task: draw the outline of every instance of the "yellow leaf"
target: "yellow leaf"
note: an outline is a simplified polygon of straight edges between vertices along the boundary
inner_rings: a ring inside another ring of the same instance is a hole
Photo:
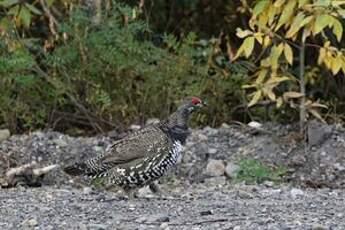
[[[303,17],[305,16],[304,13],[300,12],[294,19],[292,24],[291,25],[289,30],[287,31],[286,36],[288,38],[292,38],[302,27],[310,22],[313,18],[313,16]]]
[[[293,51],[291,47],[286,43],[284,45],[284,54],[287,61],[291,66],[293,63]]]
[[[258,21],[257,24],[261,24],[261,26],[266,25],[267,25],[269,18],[269,10],[265,10],[265,11],[261,13],[258,17]]]
[[[332,52],[328,51],[326,51],[326,54],[324,60],[323,60],[325,64],[328,69],[331,69],[332,64],[333,60]]]
[[[271,68],[274,70],[278,69],[278,61],[282,53],[284,47],[282,43],[278,46],[273,46],[271,52],[270,56],[270,60]]]
[[[296,5],[296,1],[294,0],[289,0],[289,1],[284,8],[284,9],[281,16],[280,17],[277,26],[276,25],[275,31],[278,31],[280,27],[287,23],[287,22],[293,18],[294,10]]]
[[[308,1],[310,0],[298,0],[298,8],[300,8],[310,2]]]
[[[257,40],[259,44],[262,44],[263,40],[262,35],[263,37],[263,34],[258,32],[259,33],[255,33],[254,36],[256,40]]]
[[[324,48],[320,48],[320,50],[318,59],[318,63],[320,66],[323,62],[326,56],[326,49]]]
[[[311,103],[309,107],[316,107],[328,109],[328,106],[317,102],[312,102],[314,103]]]
[[[284,4],[286,0],[278,0],[274,3],[274,7],[277,7],[278,8]]]
[[[275,20],[276,17],[274,17],[278,14],[279,16],[281,12],[277,12],[279,11],[279,8],[277,8],[272,4],[270,4],[270,7],[268,9],[268,24],[269,26],[272,25],[272,24]]]
[[[321,121],[321,122],[326,123],[326,122],[322,117],[316,110],[312,109],[308,110],[308,112],[310,112],[313,116]]]
[[[237,28],[236,31],[236,36],[240,38],[243,38],[249,36],[249,35],[253,34],[253,32],[249,30],[242,30],[241,28]]]
[[[281,77],[272,77],[265,83],[268,84],[274,84],[281,83],[281,82],[290,80],[290,78],[285,76]]]
[[[265,79],[268,72],[269,71],[265,68],[264,68],[260,70],[258,74],[258,77],[255,82],[256,84],[260,84],[264,82]]]
[[[304,96],[302,93],[290,91],[291,92],[285,92],[283,95],[284,100],[286,100],[286,101],[291,98],[299,98]]]
[[[315,3],[314,4],[318,6],[323,6],[328,7],[329,5],[330,7],[331,1],[335,1],[333,0],[317,0],[313,2]]]
[[[345,75],[345,62],[343,62],[342,67],[342,71]]]
[[[261,1],[257,1],[257,2],[254,7],[253,11],[253,15],[256,16],[257,16],[262,13],[269,4],[271,2],[268,0],[265,0]]]
[[[234,60],[236,59],[244,52],[246,57],[248,58],[252,52],[254,47],[254,41],[255,43],[254,37],[247,37],[244,41],[243,43],[238,50],[236,56],[235,54]]]
[[[333,32],[336,36],[338,41],[340,42],[343,34],[343,27],[341,23],[342,22],[340,22],[336,19],[334,17],[333,24]]]
[[[330,41],[326,41],[324,44],[324,47],[327,48],[330,46]]]
[[[279,97],[276,101],[276,108],[279,108],[283,105],[283,101],[282,97]]]
[[[345,1],[342,1],[338,0],[336,1],[332,1],[332,6],[337,7],[338,6],[345,5]]]
[[[345,9],[338,9],[337,12],[342,18],[345,18]],[[344,3],[345,3],[345,2],[344,1]]]
[[[248,107],[250,107],[254,105],[261,99],[262,95],[262,91],[260,90],[256,92],[255,93],[252,99],[248,105]]]
[[[275,101],[276,99],[276,95],[273,93],[272,89],[270,89],[266,91],[266,93],[268,97],[271,101]]]
[[[302,36],[302,42],[304,43],[306,41],[307,37],[309,37],[311,35],[312,27],[310,26],[306,26],[303,31]]]
[[[327,26],[332,26],[333,22],[334,22],[334,18],[331,16],[327,14],[323,14],[319,16],[317,16],[315,21],[313,31],[314,35],[318,34],[319,33]]]
[[[267,36],[269,35],[265,36],[263,43],[263,46],[264,48],[270,45],[271,44],[271,40],[269,36]]]
[[[251,54],[254,48],[254,41],[255,43],[254,37],[247,37],[244,41],[243,45],[246,58],[248,58]]]
[[[339,72],[341,68],[343,63],[342,59],[338,56],[337,57],[333,59],[331,64],[331,68],[333,75],[335,75]]]
[[[244,89],[255,88],[256,88],[256,85],[250,84],[252,85],[244,85],[240,88]]]

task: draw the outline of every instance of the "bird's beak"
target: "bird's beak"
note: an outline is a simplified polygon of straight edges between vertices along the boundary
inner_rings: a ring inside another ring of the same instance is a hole
[[[207,103],[203,101],[200,103],[196,105],[200,108],[208,106],[207,105]]]

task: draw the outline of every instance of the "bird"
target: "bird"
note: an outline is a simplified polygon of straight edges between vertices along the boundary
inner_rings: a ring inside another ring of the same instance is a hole
[[[138,130],[128,134],[122,138],[114,142],[107,151],[87,160],[80,162],[76,162],[64,168],[64,172],[72,176],[86,175],[95,178],[106,178],[106,182],[108,186],[117,186],[121,188],[129,198],[133,198],[137,189],[148,185],[151,191],[157,193],[161,192],[158,186],[155,182],[161,177],[166,174],[169,169],[175,166],[182,152],[182,147],[185,143],[187,138],[190,133],[188,123],[191,114],[199,110],[207,104],[197,97],[193,97],[178,107],[176,111],[159,123],[148,125]]]

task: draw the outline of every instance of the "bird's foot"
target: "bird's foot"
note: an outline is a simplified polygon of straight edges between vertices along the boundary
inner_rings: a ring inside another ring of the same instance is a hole
[[[149,183],[149,187],[150,191],[154,194],[151,194],[154,196],[152,196],[153,198],[168,199],[173,199],[175,198],[160,188],[159,185],[154,182],[153,181],[150,185]]]

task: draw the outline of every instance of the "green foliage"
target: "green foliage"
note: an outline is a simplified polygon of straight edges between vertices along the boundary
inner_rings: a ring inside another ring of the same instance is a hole
[[[158,45],[151,40],[153,35],[147,24],[134,16],[131,8],[114,2],[111,9],[102,16],[102,25],[92,23],[89,11],[82,8],[76,8],[69,17],[59,23],[58,33],[65,35],[55,42],[50,51],[40,48],[40,41],[23,39],[7,32],[7,40],[0,42],[5,51],[1,53],[1,80],[0,104],[4,109],[0,111],[0,123],[15,132],[47,127],[61,129],[74,127],[102,132],[110,128],[124,128],[134,122],[143,123],[147,118],[154,117],[164,118],[173,111],[182,99],[195,95],[205,98],[209,104],[209,110],[197,117],[195,122],[218,124],[231,118],[231,105],[244,104],[242,91],[240,87],[246,80],[245,76],[252,67],[247,62],[231,64],[224,55],[218,52],[220,43],[216,41],[197,40],[197,35],[191,33],[183,39],[178,40],[174,36],[166,34]],[[239,116],[244,116],[241,110]]]
[[[280,166],[274,169],[254,159],[242,159],[239,163],[240,169],[236,172],[235,181],[239,182],[244,181],[251,184],[254,183],[261,183],[267,180],[272,181],[277,183],[281,182],[283,176],[286,174],[287,170],[284,166]]]
[[[101,188],[105,186],[106,184],[106,179],[102,178],[93,178],[91,181],[91,185],[96,188]]]
[[[0,127],[10,128],[13,133],[42,128],[91,130],[95,132],[104,132],[110,129],[123,128],[132,123],[142,123],[149,117],[165,118],[186,97],[196,95],[206,99],[209,105],[192,123],[215,125],[234,120],[246,121],[267,118],[277,121],[291,121],[297,118],[296,111],[290,107],[299,108],[302,97],[306,97],[305,106],[309,114],[320,118],[320,108],[325,108],[324,104],[337,113],[344,112],[345,82],[340,75],[345,70],[343,48],[345,41],[343,36],[344,3],[335,1],[297,0],[258,1],[252,0],[230,1],[158,1],[153,4],[149,1],[103,1],[100,8],[82,4],[87,1],[59,0],[31,1],[0,0]],[[306,96],[299,92],[300,81],[297,77],[300,69],[298,65],[300,44],[303,34],[306,39],[306,66],[305,70]],[[244,55],[247,60],[234,60]],[[249,25],[244,29],[236,29],[245,25]],[[100,16],[97,22],[94,16]]]

